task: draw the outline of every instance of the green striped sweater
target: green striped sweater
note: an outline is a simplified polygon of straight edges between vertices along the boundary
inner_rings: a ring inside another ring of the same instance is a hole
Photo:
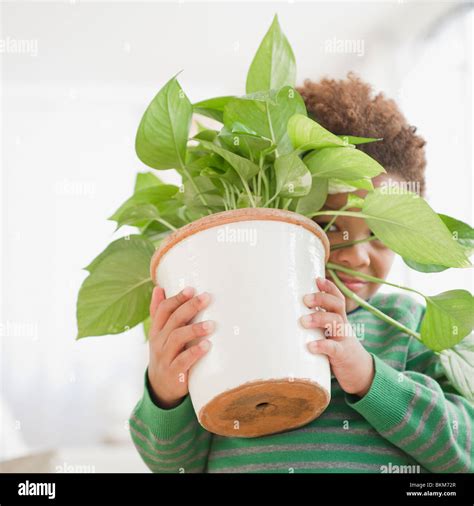
[[[144,393],[132,412],[129,422],[131,437],[144,462],[154,472],[174,473],[193,472],[245,472],[282,473],[305,472],[472,472],[472,441],[474,408],[466,399],[456,393],[444,376],[437,356],[412,337],[391,326],[359,307],[347,315],[363,344],[374,358],[375,376],[369,392],[362,398],[346,394],[332,377],[332,398],[329,406],[320,417],[300,428],[277,434],[256,438],[232,438],[211,434],[198,423],[189,395],[176,407],[166,411],[152,402],[146,371]],[[404,294],[377,294],[369,300],[373,305],[410,328],[418,330],[425,307]]]

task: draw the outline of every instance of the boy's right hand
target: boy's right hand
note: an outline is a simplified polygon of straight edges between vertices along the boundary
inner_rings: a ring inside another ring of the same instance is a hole
[[[214,330],[214,322],[210,321],[188,324],[192,319],[210,303],[210,295],[206,292],[194,297],[194,288],[186,287],[174,297],[166,299],[163,289],[157,286],[153,291],[150,307],[151,323],[149,335],[149,354],[148,377],[155,402],[164,409],[170,409],[180,404],[184,396],[188,395],[188,374],[190,367],[200,359],[210,349],[210,341],[203,338]]]

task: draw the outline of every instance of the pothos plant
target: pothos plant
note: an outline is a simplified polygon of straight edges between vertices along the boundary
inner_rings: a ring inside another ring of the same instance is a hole
[[[349,216],[365,219],[374,235],[365,240],[377,239],[402,257],[409,267],[421,272],[434,273],[450,268],[465,268],[471,265],[469,259],[474,243],[473,228],[455,218],[437,213],[418,194],[374,189],[372,178],[386,171],[378,162],[356,147],[362,143],[377,142],[381,139],[334,135],[308,116],[303,99],[295,89],[296,68],[294,54],[275,17],[251,63],[246,80],[246,94],[241,96],[220,96],[192,104],[175,77],[171,78],[151,101],[140,122],[136,137],[136,152],[142,162],[156,171],[174,169],[182,177],[181,185],[164,184],[154,172],[137,173],[134,194],[109,218],[117,223],[117,229],[125,225],[136,227],[138,233],[116,239],[85,268],[89,273],[80,290],[77,304],[78,338],[121,333],[142,322],[148,326],[148,310],[153,287],[149,271],[150,259],[156,248],[167,234],[188,223],[213,213],[247,207],[276,208],[290,210],[310,218],[322,215]],[[453,387],[474,402],[474,344],[471,334],[474,317],[473,297],[468,291],[457,289],[434,295],[425,295],[414,289],[393,284],[329,262],[327,268],[334,281],[344,294],[383,320],[412,336],[439,355],[446,374]],[[382,283],[416,293],[425,299],[426,309],[419,332],[413,331],[357,296],[339,280],[336,270],[376,283]],[[321,210],[330,189],[339,187],[368,190],[364,199],[349,191],[347,206],[337,211]],[[190,137],[190,126],[194,114],[212,118],[219,127],[215,129],[202,127],[196,135]],[[355,243],[349,241],[333,247],[349,247]]]

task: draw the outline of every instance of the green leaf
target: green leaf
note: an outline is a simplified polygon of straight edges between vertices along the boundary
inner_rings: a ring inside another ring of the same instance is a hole
[[[141,228],[141,234],[148,239],[153,243],[156,248],[161,241],[162,239],[171,233],[170,229],[165,225],[157,221],[151,221]],[[178,215],[173,216],[171,215],[166,217],[166,221],[168,222],[176,228],[179,228],[189,222],[186,218]]]
[[[453,239],[457,241],[460,246],[464,248],[469,255],[474,251],[474,229],[470,225],[463,222],[454,218],[443,214],[439,214],[439,216],[444,223],[452,234]]]
[[[329,147],[346,146],[347,144],[340,138],[321,126],[315,121],[302,114],[295,114],[289,119],[287,127],[289,137],[294,148],[303,151],[311,149],[317,149]]]
[[[323,178],[318,178],[312,177],[312,185],[309,193],[305,196],[295,200],[296,204],[293,211],[306,216],[310,216],[321,209],[327,199],[328,191],[328,180]]]
[[[406,258],[402,258],[405,264],[409,267],[419,272],[428,273],[433,273],[442,272],[448,269],[448,267],[440,265],[434,264],[423,264]]]
[[[372,181],[368,178],[364,178],[356,180],[346,180],[334,178],[330,178],[328,191],[330,194],[339,193],[343,193],[351,191],[355,191],[357,189],[363,189],[369,191],[373,191],[374,187]]]
[[[254,161],[258,161],[260,156],[261,155],[270,153],[272,150],[272,144],[271,140],[260,136],[249,133],[235,132],[228,132],[224,127],[219,136],[219,138],[226,147],[230,150]]]
[[[204,130],[207,130],[208,128],[207,126],[202,124],[202,123],[197,120],[195,120],[195,123],[197,130],[198,133]]]
[[[83,283],[79,292],[77,306],[78,339],[89,336],[96,336],[121,333],[133,327],[145,319],[148,315],[149,307],[153,286],[149,271],[151,258],[155,249],[152,243],[142,236],[133,235],[126,238],[122,238],[111,245],[95,260],[89,265],[90,273]]]
[[[204,116],[209,117],[222,123],[223,121],[223,111],[225,106],[228,102],[234,98],[233,96],[223,96],[205,100],[198,102],[193,105],[193,109],[195,113],[200,114]]]
[[[438,215],[450,231],[452,236],[465,251],[468,256],[472,254],[474,246],[474,230],[467,224],[446,215],[438,214]],[[423,264],[409,259],[403,258],[403,262],[411,268],[420,272],[429,273],[441,272],[449,268],[445,266],[434,264]]]
[[[214,166],[212,164],[213,158],[220,158],[213,153],[204,152],[204,151],[201,146],[199,146],[202,150],[202,152],[199,157],[193,158],[191,162],[191,156],[190,156],[186,166],[190,175],[194,177],[198,176],[203,169],[209,166]]]
[[[450,349],[441,351],[440,356],[440,361],[447,377],[455,388],[467,399],[474,404],[474,334],[472,334]]]
[[[259,170],[259,166],[249,160],[216,145],[206,141],[199,141],[202,146],[211,151],[212,151],[222,157],[225,161],[229,163],[237,173],[243,180],[247,181],[257,174]]]
[[[385,245],[403,257],[422,263],[430,264],[431,263],[443,265],[449,267],[468,267],[470,263],[463,249],[454,241],[450,232],[442,221],[424,199],[415,194],[409,193],[392,194],[385,193],[383,188],[378,188],[373,192],[369,192],[365,198],[364,204],[361,215],[366,221],[373,232]]]
[[[276,14],[271,26],[261,43],[255,55],[248,71],[246,83],[246,93],[252,93],[264,90],[277,89],[287,85],[295,86],[296,68],[295,58],[291,47],[281,29]]]
[[[146,341],[150,340],[149,339],[149,335],[151,327],[151,318],[149,315],[142,323],[144,332],[145,340]]]
[[[310,170],[312,174],[318,177],[335,178],[346,180],[366,178],[371,178],[381,173],[385,172],[384,168],[375,160],[363,152],[357,149],[344,147],[334,147],[332,148],[325,148],[312,152],[305,156],[303,160]]]
[[[353,136],[347,136],[339,135],[338,137],[342,140],[343,140],[346,145],[352,144],[353,145],[363,144],[381,141],[384,139],[382,138],[368,138]]]
[[[467,290],[452,290],[433,296],[425,296],[427,304],[426,312],[421,324],[420,333],[422,342],[429,348],[435,351],[439,351],[450,348],[464,339],[472,330],[474,326],[474,302],[473,297]]]
[[[147,224],[152,221],[160,219],[160,213],[157,208],[157,207],[151,204],[139,204],[139,205],[125,209],[119,216],[117,219],[117,229],[124,225],[137,226],[143,226]],[[176,201],[176,208],[180,206]]]
[[[243,124],[263,138],[268,139],[277,147],[278,155],[288,154],[294,150],[287,131],[287,125],[290,118],[296,114],[306,115],[306,108],[303,99],[295,89],[287,86],[270,92],[260,93],[261,99],[245,97],[232,99],[226,106],[224,110],[224,124],[230,132],[234,124],[238,123]]]
[[[238,209],[242,208],[246,208],[253,207],[253,203],[250,201],[249,196],[245,193],[241,193],[238,198],[237,201],[237,207]],[[254,201],[256,205],[256,207],[258,207],[263,204],[263,198],[260,196],[254,196]]]
[[[238,175],[229,163],[228,163],[220,156],[213,152],[211,153],[205,151],[205,154],[188,165],[187,167],[192,177],[194,178],[200,175],[203,175],[203,171],[207,171],[207,169],[212,169],[215,174],[220,173],[221,174],[220,178],[225,180],[239,187],[241,186],[241,181]]]
[[[161,184],[161,185],[147,187],[135,193],[120,206],[119,209],[108,219],[118,222],[120,221],[122,213],[131,208],[144,204],[152,204],[163,209],[169,204],[173,196],[175,196],[179,189],[177,186]]]
[[[184,192],[179,194],[179,197],[187,210],[192,210],[204,216],[208,214],[208,209],[214,212],[218,212],[224,210],[224,206],[223,199],[218,190],[209,177],[201,176],[194,177],[192,182],[188,181],[184,181]],[[199,195],[203,195],[210,208],[205,207],[199,198]]]
[[[136,177],[135,185],[134,190],[135,193],[143,189],[147,188],[151,186],[156,186],[166,184],[160,180],[157,176],[150,172],[146,173],[138,173]]]
[[[137,133],[135,145],[137,155],[144,164],[156,169],[181,169],[184,165],[187,144],[193,108],[180,86],[176,78],[172,78],[158,93],[149,105],[142,118]]]
[[[245,125],[237,122],[232,125],[231,133],[235,133],[250,134],[254,136],[258,136],[257,132],[254,131],[249,128]]]
[[[312,175],[297,154],[290,153],[277,158],[274,165],[276,180],[276,192],[279,196],[292,198],[295,197],[301,197],[308,194],[311,188],[312,182]]]
[[[208,178],[213,184],[218,191],[221,197],[225,194],[225,185],[224,181],[228,179],[226,173],[218,169],[211,167],[206,167],[200,172],[200,176],[204,176]],[[232,169],[230,169],[234,176],[234,177],[238,179],[238,177]]]
[[[112,253],[119,252],[128,250],[129,246],[129,243],[124,241],[124,238],[119,238],[108,245],[106,249],[96,257],[92,260],[88,266],[84,267],[84,270],[87,270],[90,274],[94,271],[103,259],[111,255]],[[136,237],[134,236],[125,236],[128,237]]]
[[[347,203],[349,208],[358,208],[362,209],[364,204],[364,199],[355,194],[351,193],[349,193],[347,197]]]
[[[210,129],[204,129],[206,130],[202,130],[191,139],[198,140],[205,140],[210,142],[214,141],[218,134],[218,131]]]

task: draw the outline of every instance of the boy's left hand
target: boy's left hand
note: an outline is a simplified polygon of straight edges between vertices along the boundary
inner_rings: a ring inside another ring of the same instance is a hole
[[[374,367],[372,357],[362,345],[355,334],[347,318],[345,297],[332,281],[322,278],[316,278],[317,286],[321,291],[303,296],[306,307],[313,309],[322,308],[326,311],[316,311],[301,318],[302,325],[306,328],[320,328],[324,330],[327,339],[317,340],[308,343],[308,348],[311,353],[327,355],[334,375],[345,392],[363,397],[369,391],[374,375]]]

